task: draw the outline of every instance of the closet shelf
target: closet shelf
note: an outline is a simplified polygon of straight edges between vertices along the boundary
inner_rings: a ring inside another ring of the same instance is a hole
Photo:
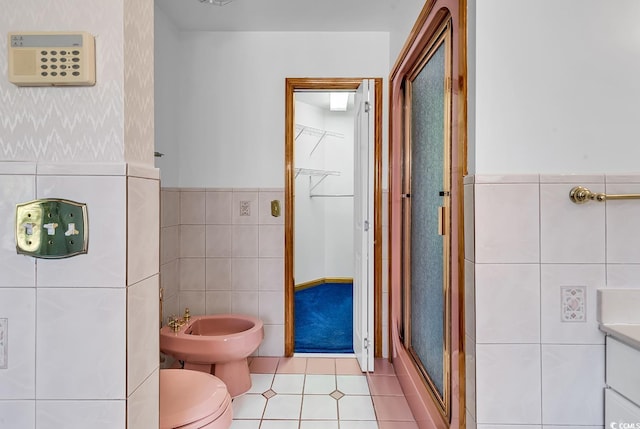
[[[331,176],[340,176],[340,171],[320,170],[316,169],[294,168],[295,176],[296,179],[300,174],[304,175],[309,176],[310,185],[309,192],[313,191],[326,177]],[[314,184],[312,181],[312,177],[320,177]]]
[[[318,138],[318,139],[310,153],[309,156],[311,156],[318,146],[324,139],[325,137],[329,137],[344,138],[344,134],[327,130],[307,126],[299,124],[295,124],[295,129],[296,133],[295,140],[303,134],[307,134]]]
[[[321,176],[325,177],[330,175],[339,176],[340,172],[339,171],[335,171],[315,169],[296,168],[294,169],[295,173],[295,177],[297,178],[300,174],[304,175],[313,176]]]

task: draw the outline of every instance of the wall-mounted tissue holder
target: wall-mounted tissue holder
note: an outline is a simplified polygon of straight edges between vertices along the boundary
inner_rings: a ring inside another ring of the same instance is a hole
[[[87,253],[88,243],[88,228],[86,204],[60,199],[41,199],[17,205],[16,210],[16,245],[17,253],[40,258],[56,259],[70,257],[80,254]]]

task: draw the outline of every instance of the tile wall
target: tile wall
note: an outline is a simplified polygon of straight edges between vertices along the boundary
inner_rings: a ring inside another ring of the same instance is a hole
[[[284,189],[190,189],[163,188],[161,201],[161,274],[164,297],[163,313],[165,318],[172,314],[182,314],[187,306],[192,315],[225,313],[229,312],[249,314],[261,318],[265,325],[265,338],[257,352],[260,356],[283,356],[284,349]],[[278,217],[271,216],[271,200],[280,200],[282,214]]]
[[[280,189],[207,189],[163,188],[161,192],[161,281],[164,297],[163,311],[164,323],[171,314],[182,314],[188,306],[192,315],[241,312],[259,317],[265,322],[265,339],[257,352],[259,356],[283,356],[284,349],[284,191]],[[388,249],[388,190],[382,193],[382,232],[383,244],[382,267],[382,355],[388,357]],[[273,199],[281,201],[282,215],[276,219],[270,215],[270,203]],[[249,216],[240,216],[241,203],[244,207],[247,201],[249,208]]]
[[[158,407],[157,389],[158,353],[157,334],[158,292],[158,174],[150,169],[139,169],[135,177],[125,164],[62,165],[0,161],[0,318],[8,318],[8,366],[0,371],[0,428],[111,428],[118,427],[141,428],[157,419]],[[87,204],[89,231],[89,253],[65,259],[39,259],[15,253],[15,205],[37,198],[65,198]]]
[[[478,176],[465,178],[465,195],[467,403],[467,427],[521,426],[554,428],[572,426],[601,427],[603,423],[604,338],[596,322],[596,289],[604,287],[638,287],[637,275],[640,269],[640,205],[637,201],[614,201],[576,205],[569,200],[569,190],[577,185],[585,186],[595,192],[620,193],[640,193],[640,175],[539,175],[516,176]]]

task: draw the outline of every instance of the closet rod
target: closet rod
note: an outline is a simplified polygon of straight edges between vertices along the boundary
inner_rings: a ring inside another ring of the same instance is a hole
[[[593,200],[601,202],[608,200],[621,200],[640,199],[640,194],[614,194],[596,193],[592,192],[587,188],[581,186],[577,186],[572,188],[569,195],[571,201],[577,204],[581,204]]]

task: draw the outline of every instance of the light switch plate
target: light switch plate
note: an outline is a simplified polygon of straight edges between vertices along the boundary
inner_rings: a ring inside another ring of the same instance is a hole
[[[561,318],[562,322],[586,322],[586,286],[561,286]]]
[[[0,369],[7,369],[8,367],[8,318],[0,318]]]

